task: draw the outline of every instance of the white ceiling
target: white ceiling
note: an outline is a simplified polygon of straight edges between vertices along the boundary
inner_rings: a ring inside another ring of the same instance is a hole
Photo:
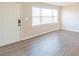
[[[52,5],[61,6],[69,6],[74,5],[79,3],[77,2],[44,2]]]

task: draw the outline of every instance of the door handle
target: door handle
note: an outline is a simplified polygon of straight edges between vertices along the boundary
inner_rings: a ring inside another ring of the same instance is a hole
[[[22,20],[18,19],[18,26],[21,26],[21,21]]]

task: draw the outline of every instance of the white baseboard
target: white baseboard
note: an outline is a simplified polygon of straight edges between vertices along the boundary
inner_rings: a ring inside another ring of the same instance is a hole
[[[62,30],[66,30],[70,31],[79,32],[79,29],[77,29],[65,26],[65,27],[62,28]]]
[[[37,35],[30,36],[25,38],[22,38],[22,40],[30,39],[31,38],[42,35],[53,31],[61,29],[59,28],[61,27],[58,27],[54,28],[54,29],[47,32],[42,33]]]

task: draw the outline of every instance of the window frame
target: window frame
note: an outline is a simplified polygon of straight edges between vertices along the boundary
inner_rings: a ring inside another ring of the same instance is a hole
[[[48,23],[44,23],[47,24],[58,23],[58,9],[53,8],[55,9],[51,8],[44,8],[40,7],[32,6],[32,8],[35,7],[35,8],[39,8],[40,10],[40,16],[33,16],[32,14],[32,18],[35,17],[40,17],[40,24],[38,25],[33,25],[32,23],[32,26],[36,26],[43,25],[42,22],[42,17],[52,17],[52,22]],[[43,16],[41,15],[42,13],[41,9],[51,9],[52,11],[52,16]],[[53,15],[54,11],[52,10],[57,10],[57,15],[55,16]],[[54,17],[57,17],[57,22],[54,22]],[[33,21],[33,20],[32,19],[32,21]]]

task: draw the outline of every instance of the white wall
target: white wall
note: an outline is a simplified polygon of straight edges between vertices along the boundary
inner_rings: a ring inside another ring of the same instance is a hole
[[[70,30],[79,32],[79,4],[77,4],[73,6],[69,6],[63,7],[61,9],[61,17],[62,25],[62,29],[66,30]]]
[[[20,27],[18,25],[18,20],[20,17],[20,10],[21,6],[20,8],[21,5],[20,4],[11,2],[12,3],[2,2],[0,4],[0,46],[1,46],[13,43],[19,41],[20,41]]]
[[[22,8],[22,28],[21,26],[22,34],[22,38],[23,40],[31,37],[43,34],[54,30],[60,29],[60,15],[59,16],[58,23],[56,24],[50,24],[38,26],[36,27],[32,27],[32,21],[31,17],[32,13],[32,6],[43,7],[50,8],[54,8],[58,9],[59,13],[60,14],[60,8],[59,7],[46,4],[42,3],[23,3]]]

